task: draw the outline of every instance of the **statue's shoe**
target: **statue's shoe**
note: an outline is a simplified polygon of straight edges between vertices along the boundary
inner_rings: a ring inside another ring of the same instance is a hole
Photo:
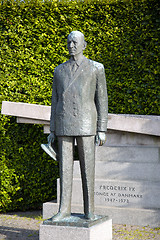
[[[43,221],[43,224],[46,225],[51,225],[52,223],[60,221],[66,218],[67,217],[68,217],[72,214],[68,213],[62,213],[60,212],[58,213],[54,216],[48,219]]]
[[[94,220],[95,219],[95,215],[92,213],[87,213],[89,214],[85,214],[85,219],[92,220]]]

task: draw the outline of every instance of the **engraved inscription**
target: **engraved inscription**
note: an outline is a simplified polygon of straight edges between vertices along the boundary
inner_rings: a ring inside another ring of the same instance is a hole
[[[95,198],[101,198],[101,200],[107,204],[112,205],[119,206],[123,205],[128,205],[129,203],[133,203],[137,202],[138,199],[142,199],[143,198],[143,194],[139,193],[136,187],[125,186],[117,185],[111,185],[107,184],[109,185],[99,185],[94,194],[95,194]]]

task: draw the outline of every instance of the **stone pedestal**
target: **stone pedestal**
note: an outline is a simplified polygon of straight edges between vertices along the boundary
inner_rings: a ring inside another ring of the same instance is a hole
[[[70,217],[69,217],[62,221],[54,222],[53,225],[46,225],[43,223],[40,227],[40,240],[92,240],[100,240],[98,239],[105,240],[112,240],[112,220],[107,217],[100,216],[96,216],[95,220],[90,221],[84,219],[82,214],[76,215],[78,214],[75,214]]]

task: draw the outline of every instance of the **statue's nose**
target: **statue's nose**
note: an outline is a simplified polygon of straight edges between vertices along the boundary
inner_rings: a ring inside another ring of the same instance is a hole
[[[70,44],[70,48],[73,48],[74,45],[72,41]]]

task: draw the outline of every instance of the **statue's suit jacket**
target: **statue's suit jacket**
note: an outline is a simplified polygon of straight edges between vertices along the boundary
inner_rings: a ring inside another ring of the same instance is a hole
[[[96,131],[101,131],[106,132],[107,128],[107,123],[108,105],[106,83],[104,68],[103,64],[93,61],[83,57],[82,62],[74,75],[71,69],[71,65],[73,61],[71,59],[57,67],[54,72],[52,99],[51,113],[50,130],[55,132],[56,136],[85,136],[96,135]]]

